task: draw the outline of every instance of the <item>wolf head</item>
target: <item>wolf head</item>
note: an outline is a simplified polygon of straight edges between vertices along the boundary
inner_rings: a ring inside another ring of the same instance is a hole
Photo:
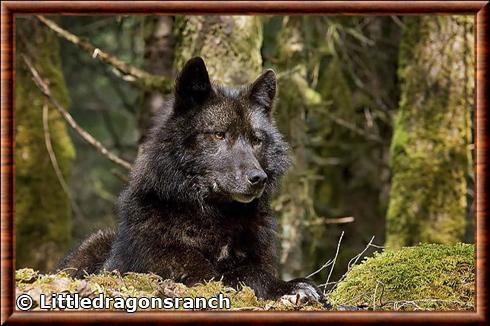
[[[267,70],[250,85],[232,88],[212,84],[203,60],[198,57],[188,61],[183,68],[176,82],[171,114],[158,122],[150,135],[149,139],[142,149],[133,172],[133,178],[140,188],[150,191],[156,191],[162,199],[189,202],[198,200],[203,201],[235,202],[248,203],[268,193],[273,189],[278,177],[282,175],[288,166],[287,144],[283,140],[274,124],[272,116],[273,102],[276,92],[276,76],[272,70]]]

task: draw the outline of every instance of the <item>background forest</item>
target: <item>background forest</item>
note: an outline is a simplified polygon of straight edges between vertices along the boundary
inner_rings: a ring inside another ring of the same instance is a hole
[[[264,68],[273,68],[279,75],[279,93],[275,111],[278,126],[289,142],[294,163],[273,203],[280,224],[281,246],[280,264],[284,279],[311,274],[334,256],[341,239],[332,279],[336,279],[347,270],[349,261],[358,254],[369,255],[381,246],[396,247],[415,245],[421,242],[445,244],[474,241],[473,185],[474,181],[473,111],[474,61],[473,18],[464,16],[383,17],[287,16],[260,17],[246,16],[148,16],[38,17],[30,16],[16,19],[16,265],[49,272],[70,248],[95,230],[118,225],[114,210],[116,198],[127,181],[128,166],[135,158],[153,116],[170,92],[176,73],[187,59],[198,54],[205,59],[211,77],[225,84],[250,83]],[[57,105],[46,99],[34,81],[30,64],[46,83]],[[59,107],[66,109],[78,126],[74,129],[58,111]],[[93,136],[109,153],[82,138],[83,130]],[[315,275],[317,281],[325,282],[325,275]]]

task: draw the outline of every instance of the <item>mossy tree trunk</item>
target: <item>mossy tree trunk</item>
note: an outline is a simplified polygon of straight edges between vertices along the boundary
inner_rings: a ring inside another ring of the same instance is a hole
[[[24,64],[21,56],[16,56],[16,77],[15,86],[16,112],[16,146],[15,157],[16,171],[15,190],[16,264],[17,268],[26,266],[45,271],[52,270],[61,257],[67,252],[71,238],[71,211],[69,197],[62,187],[51,162],[45,142],[43,122],[43,106],[49,104],[34,83],[31,75]],[[67,109],[69,101],[61,66],[57,36],[50,32],[34,19],[19,18],[16,23],[17,37],[17,51],[30,57],[44,78],[48,81],[52,94]],[[60,171],[65,181],[68,182],[75,152],[64,121],[53,106],[48,105],[48,121],[50,138]]]
[[[405,27],[400,48],[399,65],[399,76],[401,84],[401,97],[398,112],[395,119],[394,132],[391,147],[392,182],[389,207],[387,215],[387,245],[392,247],[413,245],[419,242],[452,243],[463,239],[465,227],[465,216],[467,201],[467,191],[466,176],[471,163],[469,152],[469,138],[471,127],[470,113],[473,103],[473,52],[472,47],[473,41],[471,17],[408,17],[404,19]]]
[[[175,65],[179,70],[189,58],[200,55],[205,61],[211,78],[225,85],[238,85],[252,82],[262,70],[262,60],[260,51],[262,43],[262,22],[260,18],[251,16],[177,16],[175,23],[175,36],[176,40]]]

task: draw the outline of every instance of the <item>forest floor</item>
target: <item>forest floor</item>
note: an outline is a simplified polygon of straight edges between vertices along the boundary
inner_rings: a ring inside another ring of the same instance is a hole
[[[428,310],[475,310],[475,267],[474,246],[469,244],[441,245],[426,244],[396,250],[386,250],[366,259],[358,265],[350,267],[348,273],[326,295],[326,299],[332,306],[322,303],[297,303],[293,296],[285,296],[276,301],[258,299],[251,288],[244,286],[239,290],[224,286],[220,281],[212,281],[190,287],[169,280],[165,280],[154,274],[129,273],[124,275],[113,272],[108,272],[87,276],[83,279],[72,279],[64,270],[54,274],[41,274],[29,268],[16,270],[16,297],[26,293],[35,301],[31,310],[40,310],[40,295],[45,294],[48,301],[53,293],[78,293],[80,297],[94,298],[102,294],[107,297],[138,298],[146,297],[175,298],[207,298],[216,297],[221,294],[230,299],[232,311],[283,311],[300,310],[304,311],[375,310],[407,311]]]

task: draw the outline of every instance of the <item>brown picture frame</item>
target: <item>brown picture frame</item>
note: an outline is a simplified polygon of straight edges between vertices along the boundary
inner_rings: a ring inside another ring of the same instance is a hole
[[[489,144],[487,136],[488,127],[489,59],[488,35],[489,1],[272,1],[2,1],[1,6],[1,276],[1,323],[15,324],[24,323],[68,323],[72,324],[93,323],[164,323],[218,322],[222,323],[243,322],[266,323],[374,323],[423,323],[430,322],[488,324],[488,304],[487,295],[488,225],[487,190]],[[94,15],[99,14],[225,14],[342,15],[475,15],[476,95],[475,134],[476,150],[476,255],[477,263],[476,284],[477,290],[476,311],[472,312],[258,312],[140,312],[132,314],[121,312],[22,312],[14,310],[15,287],[14,178],[15,174],[14,145],[15,102],[13,88],[15,78],[14,67],[15,46],[14,42],[15,16],[28,14]]]

